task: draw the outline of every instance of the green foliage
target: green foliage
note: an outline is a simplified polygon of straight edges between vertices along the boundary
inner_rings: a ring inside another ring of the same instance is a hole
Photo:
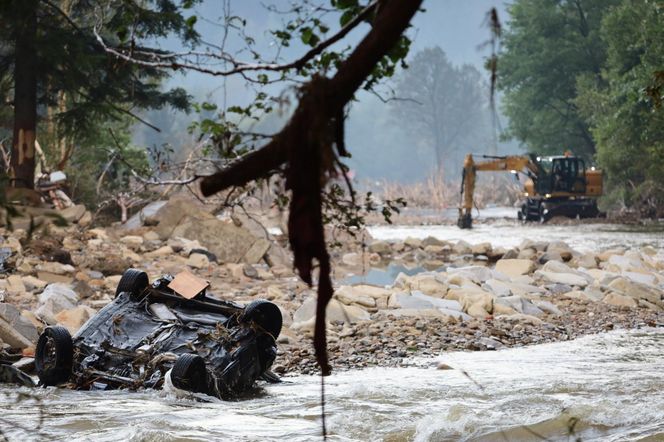
[[[96,138],[100,127],[112,120],[117,121],[125,117],[130,109],[144,109],[168,106],[184,110],[189,107],[189,96],[182,88],[162,90],[161,83],[170,74],[167,69],[139,65],[112,58],[99,43],[93,31],[96,26],[105,40],[123,50],[164,52],[147,47],[156,39],[176,36],[186,44],[195,44],[199,38],[195,30],[196,16],[186,17],[185,10],[199,1],[155,0],[110,0],[105,2],[69,1],[35,2],[38,25],[35,42],[36,68],[39,94],[38,98],[40,119],[47,108],[55,112],[51,116],[58,124],[59,137],[67,136],[76,144],[84,144],[83,139]],[[28,3],[0,1],[0,42],[13,42],[22,16]],[[12,71],[15,55],[14,44],[0,44],[0,72]],[[0,99],[3,94],[3,81],[0,77]],[[39,139],[43,138],[43,132],[38,134]]]
[[[576,101],[577,80],[581,77],[598,78],[606,55],[606,44],[600,35],[601,17],[615,5],[619,4],[621,0],[516,0],[509,8],[510,18],[503,42],[504,51],[498,61],[498,86],[504,93],[505,112],[509,119],[508,136],[518,139],[529,151],[544,154],[559,154],[568,149],[588,159],[592,158],[596,149],[596,143],[590,133],[587,121],[580,115]]]
[[[625,0],[620,6],[612,9],[604,18],[601,25],[601,37],[607,48],[607,56],[600,79],[583,76],[577,81],[578,95],[575,102],[590,125],[593,136],[597,142],[597,159],[606,173],[606,182],[609,193],[606,203],[610,206],[635,206],[641,210],[643,215],[655,216],[658,208],[664,207],[664,183],[661,178],[664,174],[664,110],[660,105],[661,92],[657,92],[658,73],[664,71],[664,3],[645,0],[629,1]]]

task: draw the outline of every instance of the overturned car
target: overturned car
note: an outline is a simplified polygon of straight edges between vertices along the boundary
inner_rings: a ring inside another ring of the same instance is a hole
[[[61,326],[47,327],[38,339],[35,356],[35,367],[41,384],[47,386],[67,384],[79,389],[160,388],[169,381],[177,388],[196,393],[203,393],[224,399],[236,396],[250,389],[258,379],[273,381],[278,379],[269,370],[276,356],[276,340],[282,328],[282,314],[275,304],[262,300],[254,301],[244,307],[233,302],[215,299],[207,294],[207,283],[186,272],[174,276],[166,275],[150,284],[146,272],[129,268],[123,275],[116,290],[116,298],[97,313],[73,337]]]

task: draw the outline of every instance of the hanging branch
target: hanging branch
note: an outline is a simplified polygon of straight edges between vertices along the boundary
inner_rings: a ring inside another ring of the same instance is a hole
[[[326,351],[325,318],[325,308],[333,293],[330,275],[329,257],[325,245],[321,208],[321,193],[324,182],[334,171],[334,154],[330,143],[334,130],[330,122],[337,117],[383,56],[395,46],[421,4],[421,0],[392,0],[381,2],[371,30],[346,60],[340,66],[333,78],[317,76],[302,88],[298,107],[286,127],[264,147],[247,155],[241,160],[223,171],[203,179],[201,183],[201,190],[204,196],[209,196],[231,186],[241,186],[252,180],[268,176],[273,171],[286,164],[287,187],[292,191],[289,219],[289,236],[295,259],[295,266],[305,282],[312,284],[312,260],[317,259],[319,268],[318,294],[314,342],[317,361],[324,376],[331,372]]]
[[[223,52],[219,53],[195,51],[176,53],[142,51],[134,48],[129,52],[108,46],[99,33],[97,26],[93,27],[93,32],[97,40],[104,50],[118,58],[142,66],[154,68],[167,68],[175,70],[181,69],[195,71],[215,76],[227,76],[254,71],[268,71],[279,72],[294,69],[300,69],[326,49],[342,39],[352,30],[365,20],[369,18],[376,10],[380,0],[374,0],[335,34],[328,39],[323,41],[311,49],[301,57],[289,63],[249,63],[236,60],[230,55]],[[200,64],[183,61],[177,61],[188,58],[202,59],[201,58],[221,60],[231,64],[232,68],[224,70],[218,70],[204,67]],[[145,59],[136,58],[139,54]]]

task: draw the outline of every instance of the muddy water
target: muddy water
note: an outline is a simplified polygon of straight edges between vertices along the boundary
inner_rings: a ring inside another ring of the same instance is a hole
[[[334,441],[390,440],[395,441],[504,441],[573,440],[578,436],[584,441],[664,441],[664,328],[632,331],[617,331],[567,342],[490,352],[448,353],[434,359],[416,361],[419,368],[383,368],[332,374],[326,381],[328,428]],[[162,391],[124,392],[85,392],[54,389],[18,389],[0,385],[0,429],[7,440],[112,441],[121,440],[140,441],[271,440],[303,441],[320,439],[319,377],[295,376],[280,385],[265,385],[250,398],[232,402],[203,402],[175,397]],[[664,232],[656,229],[635,229],[608,225],[554,226],[520,226],[507,220],[480,226],[462,234],[453,226],[416,228],[405,227],[373,228],[372,235],[388,239],[433,235],[445,239],[464,239],[470,242],[489,241],[496,245],[515,246],[525,238],[550,240],[561,239],[578,248],[595,250],[618,246],[664,246]],[[455,369],[451,370],[434,369],[440,359]]]
[[[459,440],[485,441],[506,440],[512,441],[559,440],[574,440],[571,434],[585,441],[663,441],[664,434],[664,329],[646,329],[585,337],[574,341],[493,352],[449,353],[438,358],[455,369],[437,371],[434,360],[417,360],[422,368],[374,369],[335,374],[327,379],[328,425],[332,440],[452,441]],[[29,399],[14,403],[15,390],[1,389],[8,396],[0,405],[1,428],[9,440],[40,440],[34,428],[38,426],[40,406],[44,414],[40,431],[43,440],[100,441],[130,440],[136,441],[271,440],[315,440],[320,433],[319,410],[319,378],[310,376],[289,377],[283,384],[267,386],[250,399],[234,402],[201,403],[186,399],[177,399],[162,392],[77,392],[52,389],[20,390],[38,397],[41,405]],[[25,427],[25,431],[15,427],[16,422]]]

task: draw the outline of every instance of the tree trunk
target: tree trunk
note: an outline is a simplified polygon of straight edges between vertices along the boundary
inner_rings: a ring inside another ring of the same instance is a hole
[[[35,38],[37,27],[37,18],[36,14],[37,0],[23,0],[19,6],[23,14],[16,36],[15,70],[14,75],[15,86],[14,99],[14,124],[10,171],[9,175],[14,187],[34,188],[35,150],[37,107],[37,67],[35,49]]]

